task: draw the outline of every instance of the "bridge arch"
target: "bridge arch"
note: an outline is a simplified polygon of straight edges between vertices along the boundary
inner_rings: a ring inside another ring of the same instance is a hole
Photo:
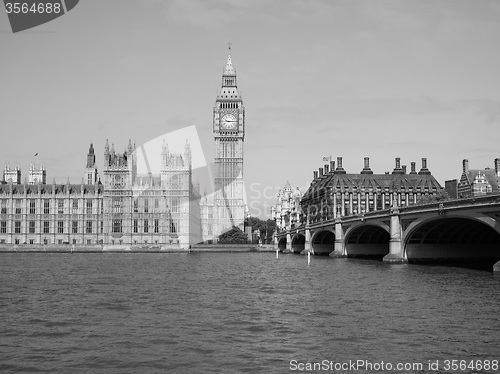
[[[356,258],[366,258],[381,259],[389,253],[390,228],[387,224],[373,222],[375,223],[364,223],[352,226],[347,230],[345,236],[345,252],[347,257]]]
[[[335,236],[335,232],[331,230],[319,230],[314,233],[311,239],[311,244],[315,255],[323,255],[327,256],[334,251]]]
[[[278,248],[281,252],[282,251],[286,249],[286,246],[287,242],[286,237],[283,237],[279,239],[278,244]]]
[[[293,236],[291,245],[292,249],[293,252],[296,253],[300,254],[305,248],[305,237],[303,234],[299,233],[298,233]]]
[[[500,260],[500,223],[491,217],[481,213],[473,212],[463,212],[459,214],[446,214],[445,216],[427,217],[414,222],[404,231],[404,250],[409,263],[437,263],[466,266],[479,266],[489,267]]]

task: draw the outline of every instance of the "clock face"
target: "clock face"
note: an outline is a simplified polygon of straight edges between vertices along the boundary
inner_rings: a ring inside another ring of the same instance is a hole
[[[223,116],[221,120],[221,127],[224,129],[235,129],[237,125],[236,119],[233,115],[229,114],[227,114]]]

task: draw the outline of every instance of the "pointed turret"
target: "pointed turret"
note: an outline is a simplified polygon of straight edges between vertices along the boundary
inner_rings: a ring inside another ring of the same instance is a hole
[[[162,165],[161,163],[162,169],[163,169],[167,167],[169,158],[169,149],[168,145],[165,140],[166,139],[163,139],[161,155]]]
[[[127,146],[127,152],[129,155],[132,154],[133,149],[131,140],[130,138]]]
[[[184,151],[184,157],[188,165],[191,165],[191,159],[192,161],[191,154],[191,150],[190,145],[187,139],[186,140]]]
[[[91,143],[89,149],[87,156],[87,168],[93,168],[95,165],[95,157],[93,143]]]
[[[236,73],[232,64],[231,57],[231,44],[229,41],[228,48],[228,57],[226,65],[224,71],[223,75],[231,75],[235,76],[236,74]]]
[[[93,144],[94,143],[90,143],[89,151],[87,157],[87,163],[84,175],[84,177],[83,177],[87,184],[93,185],[96,184],[97,180],[97,169],[95,160],[96,160]],[[105,159],[106,157],[106,151],[105,153]]]
[[[163,139],[162,148],[162,155],[167,155],[169,154],[169,150],[168,145],[165,140],[166,139]]]
[[[233,66],[231,58],[231,43],[229,43],[228,46],[229,51],[227,60],[226,65],[223,72],[222,79],[222,86],[225,87],[235,87],[237,86],[236,81],[236,72]]]

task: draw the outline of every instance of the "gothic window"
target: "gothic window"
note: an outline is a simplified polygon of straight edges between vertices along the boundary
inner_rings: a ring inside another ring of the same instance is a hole
[[[50,214],[50,200],[46,199],[45,201],[44,199],[44,214]]]
[[[64,221],[58,221],[58,233],[62,233],[60,234],[64,233]]]
[[[50,221],[44,221],[43,224],[43,233],[50,233]]]
[[[92,214],[92,200],[87,200],[86,204],[87,214]]]
[[[2,201],[1,199],[1,214],[6,214],[7,212],[7,202],[4,198]]]
[[[149,211],[149,206],[148,199],[144,199],[144,213],[148,213]]]
[[[170,222],[170,232],[172,233],[176,233],[178,232],[179,220],[177,219],[172,219]]]
[[[58,200],[58,214],[63,214],[64,212],[64,201],[62,200]]]
[[[21,199],[16,199],[15,202],[15,213],[17,214],[21,214],[21,209],[22,203]]]
[[[118,175],[117,175],[113,177],[113,187],[116,188],[120,188],[124,186],[124,181],[122,176]]]
[[[7,222],[5,221],[1,221],[0,224],[0,233],[6,233],[7,231]]]
[[[138,199],[136,199],[138,198],[134,199],[133,204],[133,209],[134,213],[137,213],[138,211]]]
[[[160,220],[156,219],[154,221],[154,231],[155,233],[159,233],[159,221]]]
[[[72,233],[76,233],[74,234],[78,233],[78,222],[76,221],[72,221]]]
[[[114,233],[121,233],[122,231],[122,220],[113,220],[113,224],[112,231]]]
[[[92,221],[87,221],[86,224],[86,233],[92,233]]]
[[[35,214],[36,212],[36,203],[35,199],[31,199],[29,200],[30,210],[30,214]]]
[[[120,198],[116,198],[114,199],[113,200],[113,212],[116,213],[121,213],[122,211],[122,207],[121,200]],[[120,232],[122,231],[117,231]]]
[[[149,232],[148,221],[149,220],[144,220],[144,233],[148,233]]]
[[[138,221],[136,218],[133,222],[133,231],[134,233],[138,233]]]
[[[72,213],[78,213],[78,201],[77,199],[73,199],[72,204]]]
[[[171,211],[172,213],[176,213],[180,212],[180,202],[179,198],[175,197],[174,196],[171,200]]]
[[[15,221],[14,224],[14,232],[17,233],[21,233],[21,221]]]
[[[34,221],[29,221],[29,233],[35,233],[35,226],[36,222]]]
[[[173,175],[171,181],[171,188],[174,189],[180,189],[180,176],[178,175]]]

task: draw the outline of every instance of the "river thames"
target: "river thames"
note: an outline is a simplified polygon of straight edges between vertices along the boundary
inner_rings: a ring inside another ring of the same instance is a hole
[[[193,253],[189,254],[91,253],[55,254],[45,253],[5,253],[0,255],[0,372],[95,373],[276,373],[323,371],[336,372],[498,373],[500,337],[500,276],[484,271],[439,266],[391,265],[376,261],[312,257],[309,266],[305,256],[264,253]]]

